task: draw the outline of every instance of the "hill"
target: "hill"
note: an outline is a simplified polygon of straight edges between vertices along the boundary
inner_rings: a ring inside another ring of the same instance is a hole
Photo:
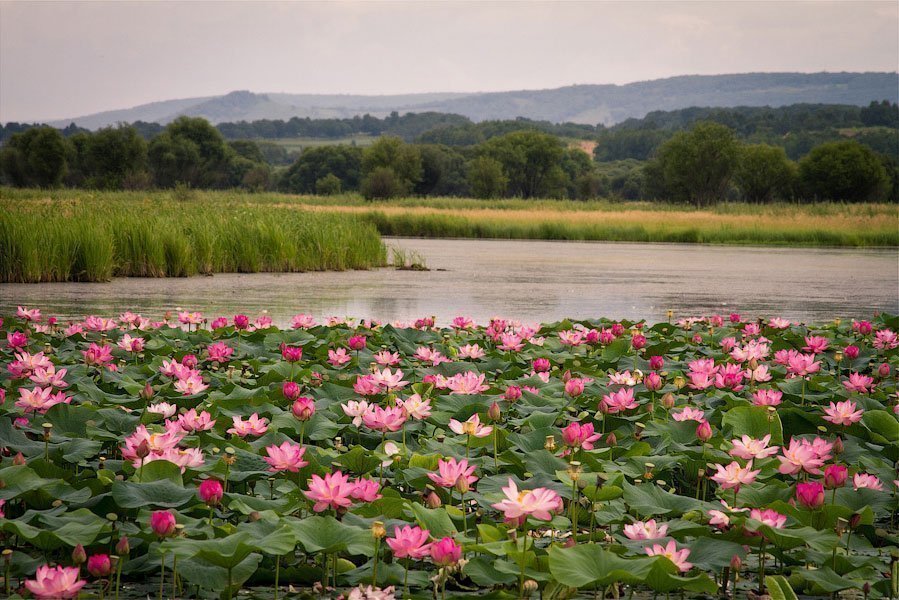
[[[145,121],[165,124],[182,115],[203,117],[214,123],[293,118],[345,118],[367,114],[384,117],[394,111],[401,113],[432,111],[462,115],[476,121],[522,117],[546,121],[612,125],[630,118],[641,118],[652,111],[668,111],[694,106],[717,107],[744,106],[780,106],[799,103],[866,105],[873,100],[899,101],[899,73],[749,73],[743,74],[700,76],[683,76],[619,85],[573,85],[554,89],[462,94],[448,93],[371,96],[364,95],[268,94],[239,91],[220,96],[162,101],[131,108],[60,120],[50,124],[61,127],[73,122],[78,126],[93,129],[121,122]]]

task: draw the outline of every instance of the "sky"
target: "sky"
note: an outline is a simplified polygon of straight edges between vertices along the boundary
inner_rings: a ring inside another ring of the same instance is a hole
[[[168,99],[215,95],[244,89],[256,92],[385,94],[442,91],[463,92],[550,88],[583,83],[625,83],[678,75],[779,71],[899,71],[899,1],[879,2],[676,2],[219,2],[215,1],[99,2],[25,2],[0,0],[0,122],[61,119]]]

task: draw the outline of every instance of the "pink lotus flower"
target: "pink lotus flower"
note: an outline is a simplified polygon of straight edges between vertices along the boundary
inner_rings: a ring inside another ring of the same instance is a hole
[[[112,566],[110,557],[106,554],[92,554],[87,560],[87,571],[94,577],[100,578],[109,576],[112,571]]]
[[[165,418],[168,418],[174,415],[177,411],[177,406],[173,404],[165,402],[159,402],[148,406],[147,407],[147,412],[161,415]]]
[[[306,329],[314,327],[316,324],[315,320],[312,315],[306,314],[298,314],[293,317],[291,323],[291,327],[295,329]]]
[[[539,520],[552,521],[552,513],[561,511],[563,507],[562,500],[556,492],[547,488],[537,488],[533,490],[525,490],[519,491],[514,481],[509,477],[507,487],[502,488],[506,499],[498,503],[493,504],[492,507],[502,512],[507,520],[515,520],[521,517],[531,516]]]
[[[404,373],[398,369],[393,373],[388,367],[382,370],[375,370],[372,376],[377,385],[388,392],[392,390],[400,390],[410,383],[403,379]]]
[[[856,491],[863,488],[878,490],[883,490],[883,485],[880,479],[873,475],[865,473],[858,473],[853,476],[853,487]]]
[[[439,566],[447,566],[457,564],[461,558],[461,546],[454,541],[451,537],[445,537],[430,545],[430,554],[434,563]]]
[[[457,462],[455,458],[451,457],[445,460],[441,458],[438,462],[438,473],[428,473],[428,477],[439,486],[449,488],[454,487],[460,479],[464,479],[469,486],[478,480],[478,477],[473,475],[475,469],[475,465],[469,465],[467,459],[462,459]]]
[[[81,351],[86,365],[93,366],[102,367],[106,366],[114,360],[111,351],[111,347],[107,345],[99,346],[95,343],[91,343],[88,350]]]
[[[21,408],[25,413],[34,412],[42,414],[46,413],[54,405],[64,403],[68,404],[71,403],[71,398],[66,396],[63,391],[53,394],[53,389],[49,387],[45,388],[36,387],[33,391],[25,388],[19,388],[20,399],[15,402],[15,406]]]
[[[452,324],[453,329],[458,329],[465,330],[472,329],[475,325],[474,321],[468,317],[462,316],[458,316],[453,319]]]
[[[393,366],[400,363],[401,358],[398,352],[390,352],[385,349],[374,354],[373,357],[377,364],[383,366]]]
[[[576,330],[566,330],[559,332],[559,339],[562,345],[577,347],[584,343],[584,333]]]
[[[457,374],[447,379],[446,383],[446,387],[451,390],[450,394],[457,395],[469,395],[478,394],[489,389],[489,385],[485,384],[485,375],[470,371]]]
[[[415,394],[404,400],[397,400],[397,405],[402,408],[407,417],[417,420],[424,420],[431,416],[431,406],[429,398],[422,399],[419,394]]]
[[[645,522],[641,521],[637,521],[631,524],[623,526],[623,532],[626,537],[632,540],[650,540],[664,538],[667,534],[668,526],[664,524],[658,525],[653,518]]]
[[[571,378],[566,381],[564,386],[565,394],[573,398],[576,398],[584,393],[585,385],[585,380],[581,378]]]
[[[838,425],[848,426],[861,420],[864,411],[861,409],[857,409],[857,403],[847,400],[836,403],[830,402],[829,408],[824,409],[826,416],[821,417],[826,421]]]
[[[489,436],[493,432],[493,427],[481,425],[479,416],[476,412],[463,423],[455,419],[450,419],[449,424],[449,428],[454,432],[458,434],[463,434],[480,438]]]
[[[891,349],[899,347],[899,335],[889,329],[885,329],[875,332],[875,338],[872,345],[876,348],[882,350]]]
[[[28,337],[25,333],[17,331],[7,333],[7,346],[12,349],[19,349],[27,345],[28,341]]]
[[[174,515],[171,511],[165,510],[151,512],[150,523],[150,527],[157,536],[161,538],[170,536],[176,531],[176,520]]]
[[[600,439],[601,435],[594,432],[594,425],[591,423],[581,424],[576,422],[572,422],[562,430],[562,438],[565,445],[574,448],[582,448],[586,450],[592,450],[594,447],[594,442]]]
[[[760,389],[753,393],[753,405],[758,406],[776,406],[782,403],[782,392],[777,390],[765,389]]]
[[[783,528],[786,522],[787,517],[771,509],[766,509],[762,510],[758,509],[752,509],[750,512],[750,518],[758,521],[772,528],[779,529]]]
[[[394,527],[394,536],[386,539],[387,543],[396,558],[400,559],[405,558],[421,559],[428,556],[430,552],[430,544],[427,543],[430,536],[430,532],[417,526],[407,526],[401,527]]]
[[[647,555],[652,556],[663,556],[667,558],[682,572],[687,572],[693,567],[692,563],[687,562],[690,552],[688,548],[677,550],[676,542],[671,539],[665,547],[657,543],[651,547],[643,548]]]
[[[400,406],[396,406],[385,408],[378,406],[374,406],[362,414],[362,420],[366,427],[376,431],[385,432],[392,432],[399,431],[403,426],[407,419],[406,414]]]
[[[26,307],[18,306],[16,314],[17,317],[26,321],[42,321],[41,309],[29,309]]]
[[[769,320],[768,326],[775,329],[785,329],[790,327],[791,322],[787,319],[777,317]]]
[[[212,479],[205,479],[198,487],[198,497],[208,506],[217,506],[221,501],[224,493],[222,484],[218,480]]]
[[[383,391],[371,374],[357,376],[353,389],[355,393],[361,396],[371,396],[379,394]]]
[[[714,481],[717,482],[722,489],[734,489],[738,490],[741,486],[753,483],[760,470],[751,470],[752,464],[751,460],[746,467],[742,467],[738,462],[734,461],[725,467],[716,464],[717,473],[710,478]]]
[[[627,387],[606,395],[604,395],[599,405],[599,409],[604,413],[613,414],[623,413],[629,410],[635,409],[639,406],[634,397],[634,389]]]
[[[349,401],[345,404],[341,405],[342,410],[347,416],[352,417],[352,421],[355,426],[358,427],[363,423],[363,415],[369,411],[369,405],[367,401],[363,400],[361,401]]]
[[[824,352],[828,348],[829,342],[827,338],[819,336],[806,336],[805,341],[806,345],[802,349],[813,354],[819,354]]]
[[[301,361],[303,356],[303,348],[296,346],[290,346],[282,343],[280,348],[282,357],[285,361],[293,363]]]
[[[819,508],[824,505],[825,498],[824,491],[824,486],[819,482],[803,482],[797,484],[795,493],[796,499],[802,506],[813,510]]]
[[[780,462],[779,473],[794,475],[803,470],[811,474],[819,474],[824,461],[818,454],[812,445],[804,441],[801,441],[796,438],[791,438],[789,447],[782,447],[783,456],[777,456]]]
[[[133,337],[126,333],[117,343],[118,347],[128,352],[135,353],[143,352],[145,340],[141,337]]]
[[[346,349],[342,348],[338,348],[337,350],[328,350],[328,362],[336,368],[338,368],[351,361],[353,357],[348,354]]]
[[[207,347],[208,357],[210,361],[221,363],[228,363],[235,350],[223,342],[217,342]]]
[[[178,320],[180,323],[189,325],[194,324],[198,324],[202,323],[203,319],[203,315],[199,312],[195,312],[181,311],[178,315]]]
[[[56,370],[52,364],[49,368],[36,367],[33,372],[29,377],[30,380],[39,386],[48,386],[60,389],[67,388],[69,384],[63,379],[67,373],[67,369],[62,369]]]
[[[261,436],[268,430],[268,420],[264,418],[260,418],[255,412],[245,421],[239,416],[232,416],[233,427],[228,429],[227,432],[240,437],[245,437],[249,435]]]
[[[794,377],[805,377],[820,370],[820,362],[815,361],[815,355],[811,354],[801,354],[797,353],[789,357],[787,365],[787,371],[789,376]]]
[[[771,436],[769,433],[760,440],[754,439],[747,435],[743,435],[739,440],[736,439],[732,440],[733,447],[729,452],[731,456],[746,460],[761,459],[778,454],[779,446],[768,446]]]
[[[841,382],[846,390],[851,392],[854,391],[860,393],[868,393],[873,389],[874,381],[872,377],[853,372],[854,373],[850,373],[848,381]]]
[[[299,445],[286,441],[279,446],[273,445],[266,447],[267,456],[262,458],[270,465],[269,471],[275,472],[286,471],[295,473],[308,464],[303,458],[305,452],[305,448]]]
[[[713,435],[712,429],[710,423],[707,421],[701,421],[696,429],[696,436],[700,441],[705,442],[709,441]]]
[[[203,382],[202,376],[194,373],[184,378],[177,380],[174,385],[174,389],[180,392],[185,396],[189,396],[201,393],[210,387]]]
[[[458,357],[473,360],[477,360],[484,357],[486,354],[484,350],[477,344],[467,344],[459,348]]]
[[[826,489],[835,489],[843,487],[848,477],[848,470],[846,466],[833,464],[834,465],[828,465],[824,470],[824,485]]]
[[[355,336],[351,336],[346,344],[350,347],[349,348],[355,351],[359,351],[365,349],[367,344],[367,340],[365,336],[357,335]]]
[[[522,392],[522,388],[514,385],[509,385],[503,394],[503,398],[508,401],[513,402],[521,398]]]
[[[315,502],[313,508],[314,512],[321,512],[330,507],[336,510],[348,508],[352,505],[351,496],[357,484],[350,482],[348,477],[339,471],[328,474],[323,478],[314,474],[308,484],[310,490],[303,492],[307,497]]]
[[[184,431],[189,433],[192,432],[207,431],[213,428],[216,421],[212,419],[210,413],[203,411],[197,413],[196,409],[192,408],[185,413],[180,415],[177,420],[178,426]]]
[[[364,502],[372,502],[382,497],[383,496],[379,493],[380,485],[377,481],[363,478],[358,478],[355,483],[351,495],[354,499]]]
[[[34,579],[25,580],[25,587],[39,599],[58,599],[73,598],[77,596],[80,590],[88,581],[79,579],[79,567],[65,567],[61,566],[51,567],[47,564],[38,567]]]
[[[439,351],[428,347],[418,347],[413,356],[417,359],[423,362],[431,363],[432,366],[436,366],[442,363],[452,362]]]
[[[691,420],[699,422],[704,422],[705,420],[704,412],[702,410],[687,406],[682,411],[675,413],[671,413],[673,420],[681,422]]]

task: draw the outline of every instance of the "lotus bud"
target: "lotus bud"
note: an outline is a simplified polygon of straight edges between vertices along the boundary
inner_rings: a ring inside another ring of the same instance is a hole
[[[142,390],[139,393],[140,398],[144,400],[148,401],[153,398],[154,394],[154,390],[152,386],[148,383],[146,383]]]
[[[13,461],[13,465],[20,466],[24,465],[26,464],[26,460],[22,452],[19,452],[14,456]]]
[[[122,536],[118,541],[115,548],[116,555],[121,556],[128,556],[130,553],[130,545],[127,536]]]
[[[142,459],[146,457],[150,454],[150,449],[148,441],[146,439],[141,441],[135,449],[135,454],[137,457]]]
[[[843,453],[844,449],[844,445],[841,438],[837,437],[833,444],[833,451],[835,454],[839,454]]]
[[[378,540],[384,538],[386,535],[386,530],[383,521],[373,521],[371,528],[371,534],[374,539]]]
[[[251,522],[255,522],[261,519],[261,514],[257,511],[252,511],[248,516],[248,520]]]
[[[843,355],[847,358],[851,360],[855,359],[859,356],[860,350],[858,346],[852,345],[848,345],[843,350]]]
[[[77,544],[73,550],[71,556],[73,564],[80,565],[86,562],[87,558],[86,552],[82,544]]]
[[[851,529],[857,528],[860,523],[861,519],[861,513],[854,513],[849,520],[849,525]]]
[[[611,447],[617,445],[617,439],[614,433],[612,432],[607,435],[606,440],[606,444]]]
[[[534,592],[538,589],[539,586],[536,580],[529,579],[524,582],[523,587],[524,591],[530,594]]]
[[[741,571],[742,565],[742,561],[739,555],[734,554],[730,561],[730,567],[732,571],[737,572]]]
[[[458,478],[454,487],[458,491],[462,494],[467,493],[470,489],[470,485],[467,478],[463,476]]]
[[[112,571],[112,564],[109,556],[105,554],[96,554],[91,556],[90,556],[87,562],[87,570],[92,576],[100,578],[108,576]]]
[[[664,408],[669,409],[673,408],[675,404],[675,396],[670,392],[668,392],[662,396],[661,401]],[[675,385],[681,386],[677,384],[677,380],[675,380]]]
[[[430,491],[427,495],[425,499],[425,503],[427,507],[433,509],[438,508],[442,505],[442,501],[435,491]]]
[[[493,402],[487,411],[487,415],[491,420],[495,422],[500,420],[501,416],[501,410],[499,406],[496,402]]]
[[[891,371],[889,363],[884,362],[879,366],[878,371],[878,375],[882,378],[886,378],[890,376]]]
[[[713,434],[712,429],[708,421],[703,421],[697,426],[696,433],[697,438],[703,442],[707,442],[711,438]]]

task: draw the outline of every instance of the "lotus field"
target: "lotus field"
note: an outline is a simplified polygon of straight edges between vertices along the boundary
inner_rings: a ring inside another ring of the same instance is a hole
[[[873,320],[804,325],[779,318],[751,321],[734,314],[651,324],[600,320],[531,325],[496,319],[481,325],[462,317],[441,328],[430,317],[402,325],[296,315],[290,328],[276,328],[268,317],[217,317],[182,311],[157,321],[134,314],[64,323],[23,306],[0,323],[0,571],[3,597],[70,598],[367,598],[476,596],[482,598],[628,598],[675,592],[692,597],[768,595],[774,600],[806,595],[882,598],[899,596],[897,506],[899,318],[881,315]]]

